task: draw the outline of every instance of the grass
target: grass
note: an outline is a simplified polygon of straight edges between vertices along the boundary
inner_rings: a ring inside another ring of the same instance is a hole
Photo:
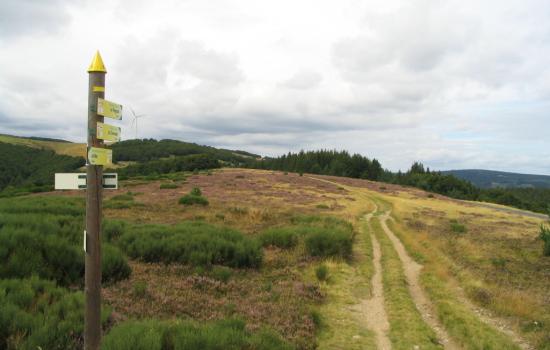
[[[189,349],[216,350],[226,349],[231,350],[246,350],[250,349],[261,350],[273,350],[277,349],[286,350],[294,349],[293,347],[281,339],[279,335],[268,329],[262,329],[254,333],[246,330],[244,321],[237,319],[228,319],[219,321],[200,324],[196,322],[179,320],[173,321],[146,320],[140,321],[127,321],[116,326],[105,336],[101,349],[106,350],[141,350],[185,350]]]
[[[455,339],[463,346],[469,349],[479,350],[490,349],[520,349],[509,338],[481,321],[478,316],[465,306],[458,297],[448,285],[450,272],[446,268],[448,264],[443,257],[438,257],[429,250],[422,249],[418,246],[413,247],[411,243],[411,239],[403,234],[401,229],[394,228],[395,225],[391,224],[393,232],[401,239],[407,249],[413,256],[420,255],[423,257],[424,267],[421,277],[421,282],[436,307],[438,317],[449,333]]]
[[[322,282],[324,282],[328,280],[329,276],[329,269],[326,265],[322,264],[323,265],[319,265],[315,270],[315,274],[318,280]]]
[[[550,343],[549,310],[544,291],[549,286],[540,272],[550,267],[550,262],[541,256],[540,241],[535,239],[540,220],[512,216],[483,208],[465,206],[442,200],[433,200],[430,204],[419,199],[411,199],[402,196],[392,199],[397,210],[396,232],[411,255],[424,264],[421,282],[434,302],[441,321],[456,339],[472,349],[478,349],[485,344],[488,349],[508,348],[513,349],[517,346],[505,335],[479,321],[479,316],[461,302],[462,298],[456,295],[458,283],[473,303],[490,311],[493,316],[505,320],[506,324],[537,348],[546,349]],[[449,229],[449,217],[462,217],[468,224],[469,235],[457,235]],[[425,226],[421,229],[409,223],[419,217]],[[423,208],[422,215],[418,215],[419,208]]]
[[[159,188],[162,189],[175,189],[181,187],[178,184],[174,183],[161,183]]]

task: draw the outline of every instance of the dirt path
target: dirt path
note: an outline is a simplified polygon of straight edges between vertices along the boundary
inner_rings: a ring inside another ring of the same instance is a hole
[[[360,304],[361,310],[363,315],[367,315],[366,320],[368,327],[375,332],[376,335],[377,349],[384,350],[388,350],[392,349],[388,334],[390,327],[387,314],[384,307],[385,303],[383,291],[381,256],[381,250],[380,245],[375,236],[371,233],[370,235],[373,249],[373,256],[374,274],[372,278],[372,298],[365,300]],[[378,210],[376,209],[371,213],[367,214],[364,218],[368,226],[374,212]]]
[[[389,211],[380,217],[380,223],[385,233],[391,241],[401,261],[411,296],[424,321],[434,330],[439,340],[446,350],[461,349],[458,345],[454,343],[435,315],[435,309],[431,302],[422,289],[419,279],[420,273],[422,266],[413,260],[408,254],[402,243],[387,225],[387,220],[390,219],[390,213]]]

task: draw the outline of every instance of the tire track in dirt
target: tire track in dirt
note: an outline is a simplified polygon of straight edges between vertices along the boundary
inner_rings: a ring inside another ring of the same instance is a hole
[[[419,278],[422,266],[412,259],[408,254],[403,244],[389,228],[387,225],[387,220],[390,219],[390,210],[378,218],[385,233],[389,238],[401,261],[403,269],[407,282],[411,296],[424,321],[434,330],[440,342],[445,348],[450,350],[461,349],[451,338],[446,331],[435,315],[435,309],[431,302],[421,287]]]
[[[376,336],[377,349],[384,350],[390,350],[392,347],[388,335],[390,327],[387,314],[384,307],[385,303],[382,278],[381,253],[380,244],[374,235],[370,232],[370,237],[372,242],[373,252],[373,259],[374,273],[371,280],[372,288],[372,297],[363,301],[360,305],[360,310],[363,315],[367,315],[366,320],[368,328],[374,331]],[[374,213],[379,209],[376,207],[373,212],[366,215],[364,219],[370,228],[370,221]]]

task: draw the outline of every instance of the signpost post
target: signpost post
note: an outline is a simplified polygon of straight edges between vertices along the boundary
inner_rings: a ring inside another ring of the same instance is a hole
[[[84,175],[79,174],[56,174],[56,189],[77,189],[86,188],[86,227],[83,245],[85,253],[85,315],[84,350],[99,350],[101,339],[101,231],[102,209],[102,192],[103,188],[117,189],[117,182],[118,178],[116,174],[103,174],[103,166],[112,164],[112,150],[104,148],[103,140],[116,142],[120,140],[120,128],[103,123],[103,116],[118,120],[122,120],[122,105],[105,100],[105,76],[107,72],[98,50],[95,55],[88,70],[89,78],[87,141],[87,158],[85,184],[80,183]]]
[[[102,210],[102,192],[103,164],[95,165],[88,159],[86,167],[87,171],[86,210],[86,229],[84,237],[85,257],[85,319],[84,346],[85,350],[99,350],[101,338],[101,241],[100,237]],[[103,122],[103,117],[98,114],[98,98],[104,99],[106,70],[99,52],[96,53],[88,70],[89,76],[88,115],[87,138],[88,158],[92,149],[102,147],[103,143],[97,136],[97,122]]]

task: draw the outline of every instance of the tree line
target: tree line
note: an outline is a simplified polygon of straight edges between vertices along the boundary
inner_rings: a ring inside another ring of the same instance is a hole
[[[260,156],[243,151],[235,151],[222,149],[174,140],[166,139],[161,140],[149,139],[140,139],[136,140],[129,140],[116,143],[109,147],[113,150],[113,161],[130,161],[145,162],[171,156],[186,156],[196,154],[207,154],[228,164],[237,166],[252,158],[257,158]]]

